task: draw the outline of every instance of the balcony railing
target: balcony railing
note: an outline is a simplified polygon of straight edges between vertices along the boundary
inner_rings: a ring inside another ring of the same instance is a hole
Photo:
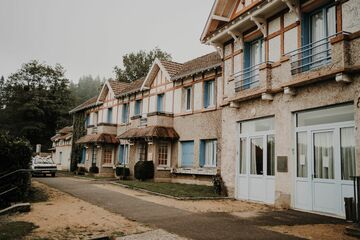
[[[235,84],[235,90],[236,92],[255,87],[259,85],[259,68],[262,63],[260,64],[254,65],[250,67],[244,69],[234,74]]]
[[[328,64],[331,63],[331,48],[330,39],[341,33],[337,33],[335,34],[311,43],[305,45],[300,48],[290,52],[286,55],[290,55],[291,65],[291,74],[293,75],[308,71],[319,68]],[[345,32],[340,32],[343,33]]]

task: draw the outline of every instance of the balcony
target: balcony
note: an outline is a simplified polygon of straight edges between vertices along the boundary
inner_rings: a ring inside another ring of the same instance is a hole
[[[306,45],[300,48],[289,53],[291,64],[291,74],[294,75],[311,70],[320,68],[331,63],[331,50],[330,39],[336,35],[333,35],[326,38],[324,38]]]
[[[259,74],[259,69],[262,64],[258,64],[244,69],[234,74],[235,84],[235,91],[238,92],[247,89],[253,88],[259,86],[260,77]]]

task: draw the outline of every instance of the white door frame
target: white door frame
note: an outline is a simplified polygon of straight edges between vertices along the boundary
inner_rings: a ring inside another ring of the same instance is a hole
[[[341,217],[344,217],[344,207],[342,207],[343,200],[342,199],[344,195],[341,188],[346,187],[353,186],[352,181],[341,179],[341,168],[340,135],[340,131],[342,128],[355,127],[355,121],[349,121],[316,125],[301,127],[296,127],[296,112],[294,115],[295,120],[294,130],[295,128],[294,141],[294,147],[293,145],[294,153],[294,198],[293,207],[296,209],[317,212],[327,215],[333,215]],[[313,154],[314,134],[329,131],[334,133],[333,137],[334,151],[334,179],[329,180],[325,179],[318,179],[314,180],[313,176],[314,172],[314,161]],[[314,182],[333,182],[336,186],[336,188],[334,196],[337,197],[338,205],[335,213],[328,212],[324,209],[314,207],[315,196],[314,191]],[[297,133],[305,131],[307,138],[307,178],[301,178],[297,177]],[[297,195],[298,181],[307,182],[310,196],[309,206],[301,206],[297,205],[298,196]]]

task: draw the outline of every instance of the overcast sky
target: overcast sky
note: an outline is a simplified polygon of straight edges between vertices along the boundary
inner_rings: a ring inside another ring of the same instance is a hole
[[[76,82],[80,76],[88,74],[103,77],[113,77],[113,66],[121,64],[122,56],[127,53],[143,49],[148,51],[156,46],[172,54],[174,61],[183,62],[212,51],[212,47],[202,45],[199,40],[201,34],[214,0],[59,0],[0,0],[0,75],[6,76],[20,68],[21,64],[35,58],[50,64],[61,63],[67,71],[66,76]]]

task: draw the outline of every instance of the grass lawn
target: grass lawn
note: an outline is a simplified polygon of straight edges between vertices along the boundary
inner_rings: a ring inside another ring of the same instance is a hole
[[[143,181],[131,180],[120,180],[120,184],[126,185],[132,188],[138,188],[147,190],[176,197],[199,197],[197,198],[206,197],[219,197],[219,195],[215,193],[212,186],[204,186],[191,184],[169,183],[163,183],[147,181],[141,182]]]

